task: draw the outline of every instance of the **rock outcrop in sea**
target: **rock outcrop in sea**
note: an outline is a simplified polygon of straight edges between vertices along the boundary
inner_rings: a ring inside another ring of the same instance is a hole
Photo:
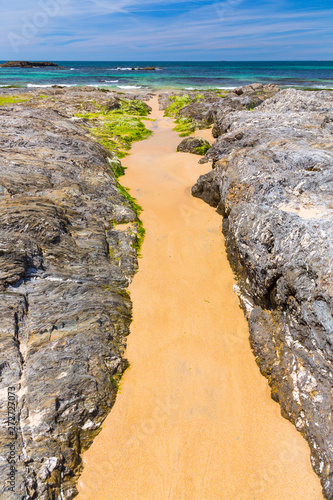
[[[320,478],[326,499],[333,499],[333,365],[333,204],[333,138],[333,93],[328,91],[304,91],[289,89],[277,92],[278,88],[271,88],[272,96],[265,101],[257,102],[257,94],[248,87],[236,90],[211,110],[215,115],[213,133],[217,139],[207,153],[204,161],[212,161],[213,170],[199,179],[192,192],[214,206],[223,216],[223,228],[229,259],[239,281],[235,287],[249,323],[251,343],[259,368],[270,384],[273,399],[280,403],[282,415],[291,421],[309,443],[313,468]]]
[[[75,486],[81,466],[81,453],[89,446],[113,404],[119,379],[127,364],[124,353],[131,317],[131,302],[126,289],[137,268],[137,216],[130,202],[121,192],[111,166],[117,160],[112,153],[91,139],[87,130],[77,124],[83,121],[72,117],[77,108],[94,105],[88,101],[106,103],[112,94],[77,90],[61,101],[62,91],[49,89],[49,101],[37,98],[29,103],[22,103],[0,108],[1,161],[0,172],[0,387],[1,392],[0,411],[1,425],[0,452],[1,498],[5,500],[30,500],[71,499],[78,493]]]
[[[8,61],[8,62],[1,64],[0,63],[0,67],[24,68],[45,67],[59,67],[57,63],[51,62],[39,62],[19,61]]]

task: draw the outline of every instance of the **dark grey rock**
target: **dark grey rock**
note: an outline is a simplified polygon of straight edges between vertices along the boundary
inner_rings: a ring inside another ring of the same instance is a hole
[[[200,176],[196,184],[192,188],[192,192],[193,196],[203,199],[208,204],[213,207],[217,207],[220,201],[220,195],[218,186],[215,177],[214,170],[204,175]]]
[[[280,403],[282,414],[292,422],[310,444],[312,466],[320,478],[326,498],[333,499],[333,425],[331,417],[333,408],[332,388],[333,384],[333,246],[333,157],[332,122],[333,94],[327,91],[309,92],[288,89],[277,93],[252,111],[240,110],[226,112],[223,108],[216,113],[220,135],[208,154],[214,158],[214,172],[201,177],[192,192],[220,209],[224,215],[223,228],[229,258],[238,280],[237,291],[249,322],[251,345],[262,373],[267,377],[272,390],[272,397]]]
[[[55,94],[55,89],[47,89],[48,95],[57,95],[55,101],[32,98],[30,103],[0,108],[0,310],[0,417],[3,426],[0,441],[0,456],[1,498],[5,500],[31,500],[72,499],[78,494],[75,485],[80,472],[82,452],[88,448],[114,402],[117,390],[117,382],[127,365],[124,354],[131,316],[131,302],[126,290],[137,268],[136,243],[137,219],[131,205],[119,191],[111,165],[118,160],[110,152],[89,138],[87,131],[70,118],[82,104],[83,90],[74,90],[81,100],[73,98],[73,93]],[[16,438],[10,435],[7,425],[7,390],[12,387],[17,403],[14,413]],[[16,492],[8,491],[7,475],[10,471],[8,460],[11,442],[15,442]],[[103,105],[109,97],[95,90],[93,99]],[[87,101],[86,108],[93,104]]]
[[[188,137],[184,139],[183,139],[181,143],[178,145],[177,150],[179,152],[187,152],[203,156],[208,151],[210,147],[210,143],[206,140],[200,137]]]

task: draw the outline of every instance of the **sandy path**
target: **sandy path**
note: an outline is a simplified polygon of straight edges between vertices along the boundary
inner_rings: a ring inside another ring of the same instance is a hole
[[[125,373],[114,408],[106,420],[102,431],[84,457],[85,468],[79,483],[79,500],[212,500],[321,500],[322,496],[319,481],[311,469],[308,446],[292,425],[281,417],[279,406],[271,400],[267,382],[260,374],[249,346],[247,325],[232,289],[234,281],[224,250],[220,216],[205,203],[191,196],[190,189],[199,175],[207,171],[207,165],[198,165],[198,156],[174,152],[180,138],[172,129],[172,122],[159,111],[155,97],[153,113],[155,134],[148,140],[134,144],[131,156],[123,162],[128,169],[123,181],[144,208],[143,221],[147,232],[139,271],[130,288],[134,306],[132,332],[129,338],[127,355],[132,367]]]

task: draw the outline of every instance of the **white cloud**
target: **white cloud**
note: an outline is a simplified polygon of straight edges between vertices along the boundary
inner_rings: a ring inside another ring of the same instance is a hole
[[[39,29],[35,36],[30,39],[24,51],[55,59],[120,59],[168,57],[173,60],[173,53],[178,57],[207,53],[206,57],[214,59],[219,51],[223,51],[222,57],[226,58],[238,53],[240,60],[248,54],[276,53],[286,54],[286,47],[291,47],[290,56],[301,56],[306,48],[323,44],[323,54],[329,51],[332,44],[332,27],[333,9],[319,10],[279,10],[277,3],[255,4],[246,0],[226,0],[222,2],[208,2],[185,0],[181,2],[177,0],[131,0],[43,0],[68,2],[56,15],[50,18],[46,26]],[[21,34],[24,19],[30,19],[40,6],[40,0],[30,3],[28,10],[26,1],[14,0],[12,4],[4,3],[2,16],[6,18],[6,29],[2,25],[2,40],[10,30]],[[69,45],[64,53],[63,45]],[[174,6],[174,10],[170,11],[170,4]]]

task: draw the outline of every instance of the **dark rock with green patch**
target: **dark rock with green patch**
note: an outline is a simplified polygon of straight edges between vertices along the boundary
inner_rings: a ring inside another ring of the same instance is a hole
[[[79,110],[100,109],[110,97],[98,91],[88,92],[79,90],[57,93],[56,89],[46,89],[42,99],[34,90],[28,103],[20,102],[0,109],[0,346],[0,416],[2,423],[7,421],[7,391],[10,386],[17,397],[15,454],[16,462],[16,496],[7,489],[6,477],[9,472],[7,445],[13,440],[6,427],[0,436],[0,495],[3,500],[25,499],[30,500],[72,499],[78,494],[75,486],[81,467],[81,454],[89,447],[114,403],[118,380],[127,365],[124,355],[131,317],[131,302],[126,290],[137,268],[137,251],[144,232],[137,216],[139,210],[129,195],[118,183],[116,176],[121,174],[121,165],[115,154],[94,141],[86,128],[82,128],[83,120],[73,116]]]
[[[121,99],[115,96],[113,98],[106,102],[105,106],[106,111],[110,111],[121,108]]]
[[[200,137],[189,137],[187,138],[186,138],[178,145],[177,150],[179,152],[186,152],[195,154],[203,156],[208,150],[211,146],[209,142],[206,140]]]

